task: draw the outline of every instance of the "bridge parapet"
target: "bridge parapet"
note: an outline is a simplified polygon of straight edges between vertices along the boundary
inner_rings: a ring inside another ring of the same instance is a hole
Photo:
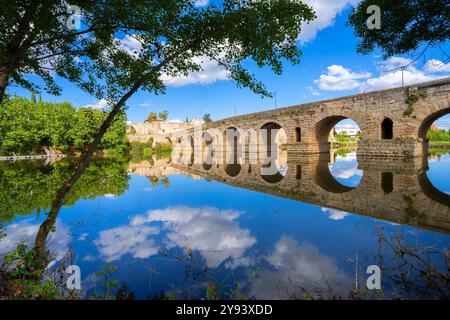
[[[268,124],[276,125],[286,133],[287,138],[286,147],[289,154],[305,154],[326,153],[330,152],[330,133],[335,125],[340,121],[348,118],[354,120],[360,127],[363,137],[359,143],[358,154],[362,156],[373,157],[383,156],[409,158],[414,157],[421,157],[428,153],[428,142],[426,138],[426,132],[434,121],[444,115],[450,113],[450,77],[439,80],[401,88],[397,88],[355,95],[250,114],[237,116],[206,124],[200,127],[178,132],[173,135],[177,137],[188,135],[194,136],[195,131],[205,132],[213,129],[223,133],[230,128],[236,128],[244,138],[248,131],[259,131]]]

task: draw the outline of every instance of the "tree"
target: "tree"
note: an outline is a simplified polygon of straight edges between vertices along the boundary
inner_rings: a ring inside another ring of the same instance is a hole
[[[161,120],[166,121],[168,118],[169,112],[166,110],[163,111],[158,114],[158,118]]]
[[[436,0],[363,0],[355,8],[349,18],[348,24],[353,28],[359,40],[358,47],[358,51],[364,54],[367,54],[374,51],[376,47],[381,49],[385,57],[392,56],[398,54],[404,54],[417,49],[422,45],[432,46],[442,44],[450,38],[450,8],[448,1]],[[370,15],[367,12],[367,8],[373,5],[377,5],[381,10],[381,29],[369,29],[366,22]]]
[[[31,96],[30,101],[32,104],[36,104],[36,100],[35,93],[34,91],[31,91]]]
[[[203,120],[205,123],[212,122],[212,121],[211,117],[209,113],[208,113],[203,116]]]
[[[19,155],[42,153],[42,147],[51,147],[66,152],[72,147],[81,151],[87,144],[91,142],[95,134],[107,115],[104,111],[85,108],[75,109],[69,102],[59,103],[42,102],[35,105],[27,99],[21,98],[13,98],[4,101],[0,118],[0,155],[21,154]],[[114,149],[122,152],[128,145],[126,134],[126,118],[124,113],[118,115],[101,141],[100,148],[105,149]]]
[[[260,67],[269,67],[277,74],[281,74],[283,70],[282,61],[299,64],[301,54],[297,40],[303,24],[313,20],[315,16],[312,8],[299,1],[285,0],[245,0],[241,1],[225,0],[217,3],[212,2],[206,7],[198,7],[195,0],[170,0],[164,1],[142,0],[130,0],[126,1],[110,1],[101,6],[97,2],[93,2],[93,7],[98,7],[98,14],[105,17],[109,25],[112,16],[127,24],[121,31],[142,44],[142,50],[129,52],[119,46],[108,45],[115,40],[106,41],[107,46],[99,47],[97,43],[93,48],[97,55],[92,55],[88,76],[81,77],[78,69],[71,68],[72,73],[68,73],[73,80],[81,82],[85,78],[94,80],[80,87],[104,95],[111,106],[111,110],[81,157],[74,173],[59,190],[45,221],[38,232],[38,238],[46,237],[55,223],[57,214],[65,201],[65,197],[85,171],[102,138],[117,116],[122,112],[128,100],[140,89],[154,93],[164,93],[167,76],[173,77],[182,76],[202,69],[201,61],[209,60],[226,70],[229,77],[235,81],[239,87],[248,87],[257,94],[264,96],[271,96],[270,92],[243,66],[250,58]],[[32,33],[46,34],[49,30],[45,25],[33,21],[35,28]],[[39,256],[44,256],[46,250],[41,246],[35,246]],[[89,24],[88,28],[97,28],[90,19],[85,19]],[[52,11],[43,16],[57,15]],[[16,20],[23,21],[19,14]],[[84,36],[92,41],[92,37]],[[47,9],[46,5],[40,11]],[[105,55],[109,59],[102,59]],[[41,19],[38,13],[37,20]]]
[[[427,138],[431,141],[450,141],[450,130],[448,131],[441,129],[437,129],[439,130],[429,130],[427,133]]]
[[[33,213],[37,209],[47,210],[51,205],[57,191],[60,187],[62,183],[70,177],[71,169],[70,161],[66,160],[53,164],[50,171],[48,166],[43,166],[41,162],[29,161],[31,162],[0,162],[0,202],[2,205],[0,208],[0,226],[3,221],[11,221],[16,216],[28,215]],[[127,161],[123,159],[100,158],[92,162],[88,169],[77,184],[68,197],[68,201],[66,205],[74,205],[80,198],[85,199],[110,194],[121,195],[128,189]]]
[[[146,121],[146,122],[150,122],[155,121],[159,118],[158,117],[156,113],[157,112],[150,112],[150,113],[147,118]]]
[[[40,105],[43,101],[42,100],[42,95],[40,94],[39,93],[38,102]]]
[[[98,39],[82,40],[82,36],[85,32],[70,31],[62,21],[67,10],[67,4],[62,1],[52,0],[45,0],[41,1],[3,1],[0,16],[0,103],[2,99],[7,86],[14,83],[32,90],[38,87],[37,83],[25,78],[25,74],[33,74],[44,80],[46,90],[57,95],[61,90],[55,83],[52,72],[76,82],[76,77],[81,75],[80,68],[74,63],[73,58],[87,55],[94,59],[100,47],[93,44],[106,43],[105,33],[100,34]],[[87,1],[80,1],[91,19],[100,22],[98,11],[93,11],[94,7],[89,5]],[[103,28],[106,24],[101,22],[98,28]]]
[[[57,0],[26,1],[14,0],[11,1],[2,1],[0,15],[0,102],[2,102],[7,85],[16,84],[31,90],[40,91],[40,82],[44,82],[43,89],[52,94],[57,95],[61,93],[61,87],[56,83],[54,75],[64,78],[76,84],[82,89],[99,98],[106,96],[111,87],[103,86],[96,77],[98,72],[112,76],[129,69],[133,57],[140,53],[135,50],[127,50],[117,37],[119,33],[126,39],[133,40],[136,33],[152,30],[157,36],[165,26],[157,21],[164,18],[167,22],[188,5],[186,0],[177,5],[174,0],[159,2],[151,0],[105,0],[97,1],[79,0],[75,3],[81,10],[82,17],[79,30],[74,22],[76,7],[68,7],[67,1]],[[33,78],[26,77],[27,74],[35,74]],[[120,68],[121,72],[115,72],[113,68]]]

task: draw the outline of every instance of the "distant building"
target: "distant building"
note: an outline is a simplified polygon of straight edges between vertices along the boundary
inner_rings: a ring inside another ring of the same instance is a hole
[[[442,130],[435,125],[432,125],[430,128],[431,131],[437,131]]]
[[[151,139],[156,142],[170,142],[167,137],[172,134],[178,131],[187,129],[201,125],[205,122],[199,119],[192,119],[188,122],[176,121],[167,121],[157,120],[149,122],[131,122],[127,123],[128,138],[130,141],[145,142],[149,141]]]
[[[335,129],[336,134],[338,135],[344,132],[345,132],[345,135],[350,136],[356,136],[361,133],[360,129],[357,127],[351,126],[347,126],[343,125],[345,126],[336,126]]]

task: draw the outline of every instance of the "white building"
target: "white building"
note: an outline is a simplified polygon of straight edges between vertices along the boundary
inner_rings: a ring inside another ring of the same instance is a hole
[[[136,123],[130,122],[127,123],[128,134],[128,138],[130,141],[147,142],[151,138],[156,142],[167,142],[167,137],[177,131],[184,130],[201,125],[204,123],[201,119],[192,119],[188,122],[176,121],[167,121],[157,120],[149,122]]]
[[[338,135],[343,132],[345,132],[345,135],[350,136],[355,136],[361,133],[360,129],[357,127],[350,125],[343,125],[339,126],[336,126],[335,129],[336,134]]]

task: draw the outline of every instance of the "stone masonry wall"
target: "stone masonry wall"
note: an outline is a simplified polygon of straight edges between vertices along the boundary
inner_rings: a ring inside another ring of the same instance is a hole
[[[304,154],[325,153],[329,151],[329,137],[331,129],[341,120],[348,118],[353,119],[360,127],[363,137],[359,144],[358,155],[377,157],[377,156],[412,157],[422,156],[427,150],[426,132],[433,122],[440,117],[450,112],[450,77],[435,81],[402,88],[398,88],[367,93],[273,110],[238,116],[202,125],[203,132],[209,129],[219,129],[223,132],[228,128],[233,127],[241,130],[240,134],[243,142],[249,129],[258,130],[267,123],[274,123],[280,126],[286,133],[288,139],[287,148],[289,154]],[[382,121],[387,118],[393,121],[392,139],[382,139]],[[193,134],[194,128],[174,133],[173,142],[175,138]],[[296,127],[301,129],[301,141],[297,141]],[[411,105],[406,104],[407,100],[414,101]]]

